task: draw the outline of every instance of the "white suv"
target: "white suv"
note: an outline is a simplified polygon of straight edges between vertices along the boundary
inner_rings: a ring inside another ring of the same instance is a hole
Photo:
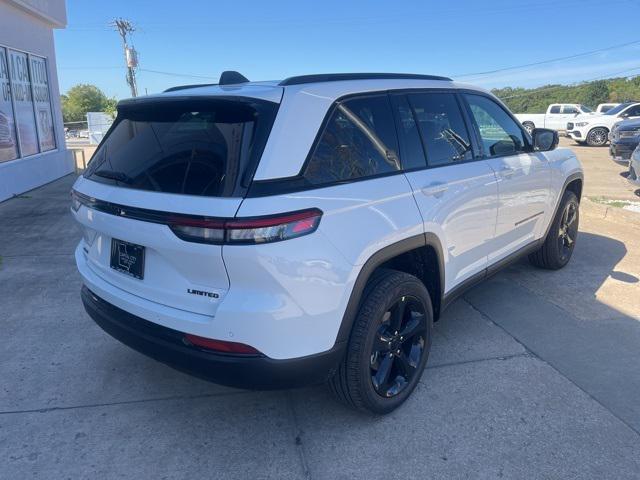
[[[85,231],[75,256],[84,284],[81,296],[88,313],[105,331],[135,349],[179,369],[226,385],[261,389],[327,382],[339,399],[355,407],[380,414],[393,410],[411,394],[425,367],[432,340],[432,326],[447,305],[465,289],[526,253],[535,265],[550,269],[562,268],[571,258],[578,230],[578,208],[583,179],[580,163],[569,149],[557,149],[557,132],[537,128],[530,137],[504,105],[488,92],[441,77],[392,74],[341,74],[294,77],[280,82],[251,83],[235,72],[225,72],[219,85],[178,87],[164,93],[119,102],[117,119],[72,190],[72,212]]]

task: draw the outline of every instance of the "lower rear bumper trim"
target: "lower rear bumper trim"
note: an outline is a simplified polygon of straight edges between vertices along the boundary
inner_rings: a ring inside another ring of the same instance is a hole
[[[109,303],[96,295],[84,285],[80,294],[86,311],[99,326],[110,335],[135,350],[183,372],[220,384],[239,388],[264,390],[295,387],[323,383],[334,373],[345,352],[346,342],[337,342],[331,350],[306,357],[282,360],[271,359],[265,356],[233,355],[207,351],[183,342],[184,333],[151,322],[131,314]]]

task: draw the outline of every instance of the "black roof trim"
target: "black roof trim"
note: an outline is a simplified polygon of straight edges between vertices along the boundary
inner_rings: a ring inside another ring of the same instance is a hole
[[[430,75],[414,74],[388,73],[338,73],[336,74],[316,74],[297,76],[286,78],[278,84],[282,86],[298,85],[302,84],[337,81],[356,80],[391,79],[433,80],[444,81],[452,81],[452,79],[447,77]]]
[[[209,83],[207,84],[195,84],[183,85],[171,87],[163,91],[163,93],[188,89],[202,87],[216,86],[217,84],[213,83]]]

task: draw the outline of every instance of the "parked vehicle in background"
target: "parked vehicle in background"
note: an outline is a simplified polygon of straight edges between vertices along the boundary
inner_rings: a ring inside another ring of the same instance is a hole
[[[536,128],[547,128],[559,131],[566,128],[567,122],[579,115],[592,113],[592,110],[585,106],[580,104],[550,104],[545,114],[515,114],[516,118],[520,121],[524,128],[530,133]]]
[[[640,117],[640,102],[626,102],[615,107],[603,114],[596,115],[592,114],[580,115],[576,117],[566,125],[567,135],[578,143],[585,143],[591,146],[604,146],[609,139],[609,134],[616,123],[623,120],[636,118]]]
[[[627,164],[632,154],[640,142],[640,118],[617,122],[612,128],[609,134],[610,146],[609,150],[612,159],[618,163]]]
[[[84,232],[74,255],[84,284],[81,295],[87,312],[105,331],[131,347],[165,363],[219,383],[246,388],[281,388],[326,381],[337,398],[350,406],[378,414],[389,413],[405,401],[419,381],[426,364],[433,337],[433,324],[447,305],[469,287],[525,254],[539,268],[557,270],[568,264],[577,239],[583,175],[580,163],[571,149],[558,149],[558,132],[536,128],[530,137],[498,98],[484,90],[428,75],[376,74],[309,75],[272,82],[251,83],[236,72],[225,72],[218,85],[177,87],[166,93],[119,102],[116,120],[82,176],[73,185],[71,211]]]
[[[594,113],[599,114],[605,113],[613,108],[614,108],[620,104],[618,103],[602,103],[597,106],[597,107]]]
[[[629,163],[629,172],[627,178],[628,181],[632,184],[640,187],[640,145],[638,145],[632,154]]]

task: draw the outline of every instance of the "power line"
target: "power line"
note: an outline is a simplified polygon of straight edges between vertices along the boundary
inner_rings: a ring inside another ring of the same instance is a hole
[[[175,72],[160,71],[140,68],[139,71],[144,72],[158,74],[176,77],[191,78],[195,78],[213,80],[217,80],[217,77],[193,74],[183,74]]]
[[[563,57],[559,57],[542,61],[507,67],[481,72],[470,73],[458,75],[452,75],[457,78],[478,76],[491,74],[528,67],[546,64],[564,60],[568,60],[591,55],[615,49],[626,47],[631,45],[640,44],[640,40],[635,40],[633,41],[612,46],[589,51]]]

